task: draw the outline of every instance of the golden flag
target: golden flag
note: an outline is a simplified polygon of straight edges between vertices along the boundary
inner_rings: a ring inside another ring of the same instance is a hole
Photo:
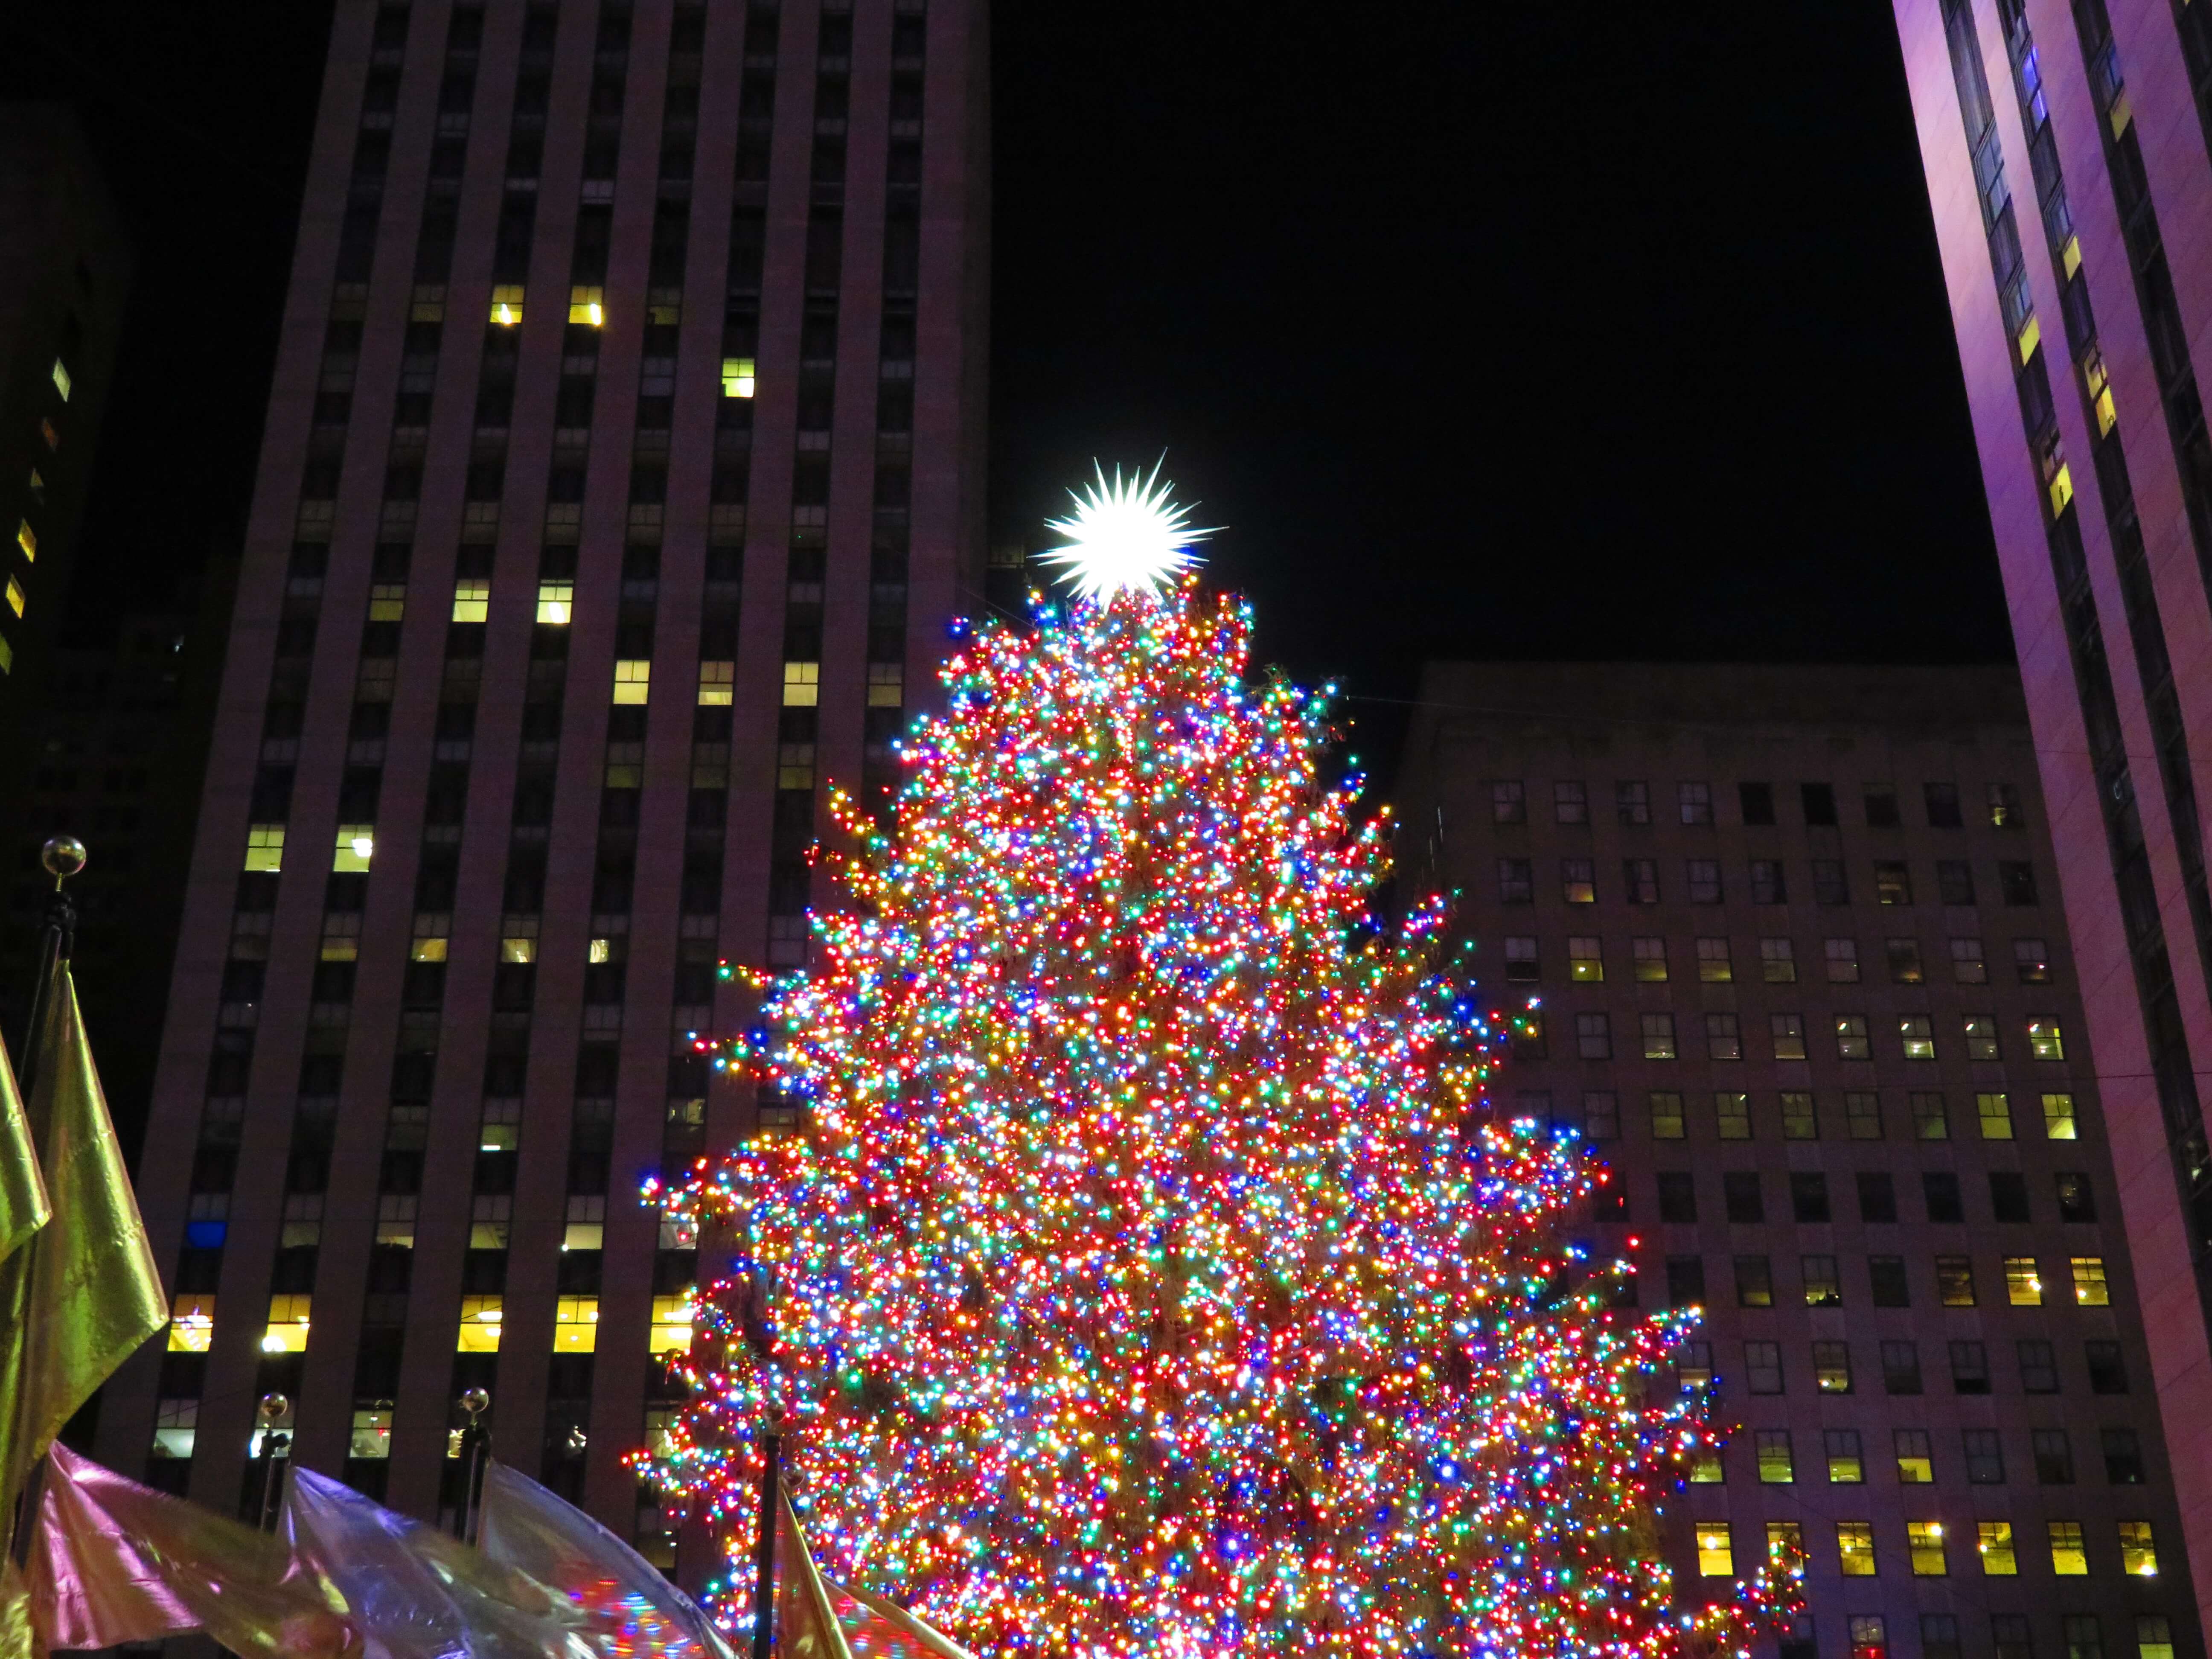
[[[54,1217],[28,1245],[0,1264],[0,1318],[14,1317],[0,1341],[0,1423],[8,1433],[0,1498],[11,1506],[33,1465],[64,1425],[125,1358],[168,1322],[166,1298],[100,1085],[67,964],[58,966],[46,1006],[27,1117]]]
[[[824,1581],[821,1578],[807,1549],[787,1497],[779,1494],[779,1510],[775,1544],[776,1581],[775,1614],[778,1659],[855,1659],[833,1610]]]
[[[50,1218],[50,1206],[33,1149],[29,1126],[3,1040],[0,1038],[0,1262],[9,1257]]]
[[[866,1591],[823,1580],[855,1659],[974,1659],[974,1656],[906,1610]]]

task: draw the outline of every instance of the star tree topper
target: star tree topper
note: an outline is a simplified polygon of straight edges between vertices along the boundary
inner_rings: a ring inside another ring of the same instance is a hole
[[[1041,562],[1062,568],[1060,580],[1071,583],[1078,597],[1106,603],[1122,592],[1150,597],[1200,562],[1188,545],[1213,533],[1212,529],[1194,529],[1188,524],[1189,509],[1171,501],[1171,485],[1160,480],[1158,462],[1148,476],[1133,472],[1125,477],[1118,465],[1110,483],[1095,462],[1095,481],[1082,491],[1068,491],[1076,510],[1047,524],[1067,540],[1041,556]]]

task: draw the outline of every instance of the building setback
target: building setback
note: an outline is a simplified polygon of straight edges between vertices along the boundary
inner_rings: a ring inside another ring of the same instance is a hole
[[[2203,816],[2212,775],[2212,452],[2202,396],[2212,313],[2212,16],[2180,0],[1893,0],[1897,22],[1989,506],[1999,551],[2119,1180],[2120,1207],[2138,1261],[2154,1380],[2179,1468],[2212,1468],[2212,1159],[2203,1116],[2212,1090],[2212,902]],[[2183,1483],[2200,1613],[2212,1608],[2212,1480]]]
[[[289,1395],[299,1458],[418,1515],[451,1510],[459,1395],[489,1389],[497,1455],[569,1493],[670,1566],[678,1540],[623,1460],[678,1395],[659,1356],[687,1344],[696,1243],[637,1203],[640,1177],[728,1145],[756,1121],[752,1101],[711,1091],[688,1033],[732,1029],[745,1011],[717,962],[786,968],[804,958],[811,842],[831,780],[877,803],[895,775],[894,737],[932,687],[946,625],[980,580],[987,204],[985,11],[975,0],[340,1],[336,17],[141,1176],[143,1212],[177,1299],[172,1328],[107,1389],[100,1455],[224,1509],[252,1502],[262,1472],[246,1462],[257,1400]]]
[[[2025,710],[2010,670],[1434,664],[1427,672],[1405,760],[1401,866],[1456,889],[1487,1009],[1535,1012],[1497,1081],[1502,1105],[1581,1130],[1613,1171],[1586,1233],[1598,1252],[1633,1261],[1644,1307],[1701,1305],[1705,1324],[1678,1358],[1686,1382],[1716,1377],[1732,1443],[1675,1500],[1667,1542],[1683,1584],[1756,1566],[1776,1528],[1793,1528],[1807,1553],[1810,1618],[1784,1659],[2202,1654],[2172,1468],[2161,1431],[2131,1230],[2121,1225],[2108,1098],[2081,994]]]

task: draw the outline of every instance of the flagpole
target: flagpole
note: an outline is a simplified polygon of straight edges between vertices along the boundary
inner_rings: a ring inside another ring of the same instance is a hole
[[[775,1546],[780,1495],[781,1436],[772,1429],[762,1437],[763,1466],[760,1492],[759,1527],[757,1542],[753,1659],[769,1659],[774,1636]]]
[[[51,1007],[60,971],[71,956],[76,918],[74,902],[66,891],[65,882],[84,868],[88,857],[84,843],[72,836],[50,837],[41,848],[41,864],[54,878],[53,897],[49,902],[41,943],[39,967],[21,1038],[15,1054],[17,1086],[27,1109],[32,1100],[40,1056],[39,1038]],[[27,1564],[34,1528],[33,1523],[43,1488],[46,1463],[43,1455],[30,1468],[13,1512],[9,1516],[9,1558],[19,1571]],[[37,1248],[35,1237],[23,1246],[26,1253]]]

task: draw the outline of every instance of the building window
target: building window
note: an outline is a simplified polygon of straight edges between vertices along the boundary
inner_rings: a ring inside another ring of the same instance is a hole
[[[1754,1395],[1782,1395],[1784,1391],[1780,1345],[1773,1341],[1747,1340],[1745,1344],[1747,1387],[1749,1393]]]
[[[1915,985],[1924,982],[1924,970],[1917,939],[1910,938],[1891,938],[1885,941],[1885,955],[1892,982]]]
[[[490,586],[488,580],[460,580],[456,585],[451,615],[452,622],[467,623],[482,623],[488,621]]]
[[[1668,1303],[1671,1307],[1680,1309],[1702,1307],[1705,1299],[1705,1286],[1702,1257],[1694,1255],[1668,1257],[1667,1263]]]
[[[1905,1307],[1910,1305],[1909,1282],[1903,1257],[1890,1255],[1869,1257],[1869,1267],[1871,1304],[1881,1307]]]
[[[2098,1256],[2074,1256],[2070,1260],[2075,1304],[2081,1306],[2106,1306],[2111,1304],[2105,1260]]]
[[[1893,1441],[1899,1481],[1902,1484],[1931,1484],[1933,1480],[1931,1441],[1926,1431],[1912,1429],[1899,1429],[1894,1431]]]
[[[756,360],[750,357],[726,357],[720,361],[720,380],[722,396],[726,398],[754,398],[757,382]]]
[[[1694,1224],[1698,1215],[1694,1178],[1691,1171],[1668,1171],[1657,1172],[1656,1183],[1661,1220],[1671,1224]]]
[[[1811,1140],[1818,1139],[1818,1125],[1814,1097],[1811,1092],[1801,1091],[1784,1091],[1780,1097],[1783,1133],[1784,1139],[1793,1140]]]
[[[2042,1303],[2042,1288],[2035,1259],[2031,1256],[2007,1256],[2003,1260],[2008,1306],[2040,1306]]]
[[[1815,902],[1825,907],[1847,907],[1850,902],[1848,878],[1843,863],[1838,860],[1814,859],[1811,865]]]
[[[1504,943],[1506,980],[1510,982],[1520,983],[1534,982],[1539,977],[1536,939],[1531,937],[1507,937]]]
[[[1905,1059],[1911,1060],[1934,1060],[1936,1057],[1930,1017],[1923,1015],[1906,1015],[1899,1018],[1899,1030]]]
[[[361,873],[370,868],[374,849],[374,825],[368,823],[341,824],[337,830],[331,869],[335,872]]]
[[[2051,982],[2051,972],[2048,951],[2045,940],[2039,939],[2018,939],[2014,943],[2016,978],[2022,984],[2039,984]]]
[[[186,1294],[177,1295],[173,1299],[166,1349],[173,1352],[206,1352],[210,1348],[216,1300],[212,1293]]]
[[[2132,1577],[2153,1577],[2158,1573],[2158,1566],[2152,1523],[2146,1520],[2123,1520],[2117,1522],[2124,1571]]]
[[[1709,1059],[1718,1060],[1740,1060],[1742,1057],[1741,1043],[1738,1016],[1732,1012],[1716,1012],[1705,1015]]]
[[[1923,1392],[1923,1383],[1916,1342],[1910,1340],[1892,1340],[1881,1343],[1881,1349],[1886,1393],[1899,1396],[1918,1395]],[[1906,1478],[1900,1470],[1900,1479]]]
[[[456,1351],[463,1352],[496,1352],[499,1349],[503,1316],[503,1297],[497,1295],[463,1296],[457,1332]]]
[[[651,666],[650,659],[620,659],[615,662],[611,700],[614,704],[643,704],[648,701]]]
[[[1638,781],[1626,781],[1616,782],[1616,801],[1618,821],[1624,825],[1643,825],[1650,823],[1650,806],[1647,783]]]
[[[1971,907],[1976,902],[1970,865],[1967,861],[1960,860],[1938,860],[1936,866],[1938,881],[1940,900],[1946,906]]]
[[[2058,1024],[2053,1018],[2031,1018],[2027,1024],[2027,1033],[2031,1054],[2038,1060],[2058,1061],[2064,1059],[2063,1036]]]
[[[1648,1060],[1674,1060],[1677,1054],[1674,1016],[1670,1012],[1641,1014],[1640,1022],[1644,1057]]]
[[[1727,1522],[1701,1522],[1694,1526],[1699,1573],[1703,1577],[1730,1577],[1734,1572],[1730,1531]]]
[[[1604,974],[1601,941],[1597,937],[1575,936],[1568,939],[1570,977],[1571,981],[1581,983],[1596,983],[1604,981]]]
[[[1914,1139],[1921,1140],[1948,1140],[1948,1113],[1944,1097],[1938,1091],[1913,1091],[1908,1099],[1914,1125]]]
[[[1945,1254],[1936,1258],[1936,1271],[1941,1304],[1948,1307],[1971,1307],[1976,1305],[1977,1297],[1971,1257]]]
[[[1759,1224],[1764,1222],[1763,1192],[1759,1175],[1756,1170],[1725,1172],[1723,1176],[1724,1206],[1727,1218],[1732,1224]]]
[[[897,662],[871,663],[868,669],[867,707],[873,708],[898,708],[903,705],[903,665]]]
[[[2085,1576],[2088,1571],[2082,1525],[2077,1521],[2052,1520],[2046,1523],[2052,1568],[2055,1576]]]
[[[1960,1340],[1948,1345],[1954,1392],[1960,1395],[1986,1395],[1990,1390],[1985,1346],[1978,1341]]]
[[[1595,898],[1593,860],[1579,858],[1562,860],[1562,885],[1565,902],[1571,904],[1586,904],[1594,902]]]
[[[158,1402],[151,1456],[157,1459],[189,1459],[193,1455],[199,1401],[191,1398],[167,1398]]]
[[[1773,790],[1771,783],[1761,781],[1739,782],[1739,800],[1741,820],[1746,825],[1771,825],[1776,822]]]
[[[1828,1481],[1832,1484],[1862,1484],[1865,1476],[1861,1439],[1856,1430],[1825,1430],[1823,1436],[1824,1452]]]
[[[1826,1255],[1806,1255],[1801,1260],[1805,1304],[1809,1307],[1839,1307],[1843,1302],[1837,1258]]]
[[[2014,1137],[2008,1094],[1997,1091],[1983,1091],[1976,1095],[1978,1117],[1983,1139],[1988,1140],[2012,1140]]]
[[[10,611],[20,618],[24,613],[27,601],[25,592],[19,580],[12,574],[8,577],[5,592],[6,602]]]
[[[286,827],[283,823],[257,823],[250,826],[243,868],[246,872],[276,873],[281,868]]]
[[[1723,889],[1719,862],[1712,860],[1691,860],[1686,861],[1686,874],[1690,902],[1701,904],[1720,904],[1723,901]]]
[[[1834,1024],[1839,1059],[1847,1060],[1871,1059],[1870,1042],[1865,1016],[1853,1014],[1839,1014],[1835,1017]]]
[[[545,580],[538,584],[535,621],[541,624],[565,626],[571,623],[574,606],[574,583],[567,580]]]
[[[1678,800],[1680,821],[1683,824],[1711,824],[1713,821],[1711,793],[1709,782],[1681,782],[1678,786]]]
[[[1841,1574],[1847,1577],[1875,1577],[1877,1571],[1871,1522],[1864,1521],[1839,1521],[1835,1524]],[[1854,1620],[1855,1627],[1866,1621]],[[1863,1633],[1855,1629],[1855,1635]]]
[[[702,661],[700,665],[696,702],[701,706],[730,707],[733,699],[734,678],[734,661]]]
[[[1948,1570],[1942,1526],[1939,1521],[1908,1521],[1906,1524],[1909,1563],[1914,1576],[1946,1576]]]
[[[1495,781],[1491,786],[1493,823],[1504,824],[1518,824],[1526,823],[1526,803],[1524,785],[1519,781]]]
[[[1609,1016],[1604,1012],[1577,1012],[1575,1018],[1577,1058],[1601,1060],[1611,1059]]]
[[[492,290],[488,320],[494,325],[503,327],[519,327],[523,317],[526,290],[524,285],[515,284],[495,285]]]
[[[605,297],[603,287],[580,285],[571,288],[568,320],[571,325],[595,327],[603,326],[605,320]]]
[[[1924,806],[1927,823],[1932,828],[1960,828],[1963,822],[1960,795],[1956,784],[1947,782],[1927,782],[1923,785]]]
[[[1860,981],[1860,966],[1855,939],[1831,938],[1823,942],[1827,981],[1832,983],[1856,983]]]
[[[1583,824],[1589,823],[1589,805],[1586,787],[1582,781],[1555,781],[1554,787],[1555,820],[1561,824]]]
[[[1724,983],[1732,981],[1732,968],[1729,940],[1724,938],[1699,938],[1695,941],[1699,981],[1709,983]]]
[[[1872,1091],[1853,1091],[1844,1094],[1848,1138],[1857,1140],[1880,1140],[1883,1135],[1881,1114],[1878,1093]]]
[[[1665,982],[1668,977],[1665,941],[1663,937],[1645,937],[1632,938],[1632,954],[1634,979],[1639,982]]]
[[[1801,1060],[1807,1058],[1802,1017],[1796,1013],[1775,1013],[1769,1017],[1775,1059]]]
[[[2089,1223],[2097,1219],[2094,1193],[2086,1172],[2060,1171],[2055,1176],[2057,1205],[2062,1223]]]
[[[2085,1343],[2085,1360],[2093,1393],[2103,1395],[2123,1395],[2129,1392],[2129,1386],[2119,1344],[2111,1340],[2091,1340]]]
[[[16,540],[27,561],[35,562],[38,544],[38,538],[27,520],[20,520]]]
[[[1967,1058],[1971,1060],[1994,1061],[2002,1058],[1995,1017],[1984,1013],[1962,1016],[1962,1027]]]
[[[1499,858],[1497,866],[1500,902],[1504,904],[1525,904],[1533,902],[1533,876],[1531,860],[1525,859]]]
[[[1982,941],[1978,939],[1954,939],[1949,941],[1949,950],[1954,966],[1954,982],[1961,984],[1979,984],[1987,982],[1987,970]]]
[[[2012,907],[2033,907],[2039,903],[2037,882],[2033,864],[2023,860],[2000,860],[1997,865],[2001,895],[2004,904]]]
[[[1686,1121],[1681,1094],[1670,1091],[1653,1091],[1649,1097],[1652,1135],[1655,1139],[1682,1139],[1686,1133]]]
[[[1793,945],[1789,939],[1760,939],[1762,981],[1767,983],[1795,983],[1796,979]]]
[[[786,661],[783,665],[781,706],[787,708],[814,708],[819,704],[820,665],[815,661]]]
[[[2002,829],[2019,828],[2023,821],[2016,789],[2009,782],[1992,782],[1988,786],[1986,798],[1990,823],[1993,827]]]
[[[1741,1092],[1721,1091],[1714,1095],[1717,1138],[1723,1140],[1748,1140],[1753,1138],[1748,1095]]]
[[[648,1352],[657,1354],[690,1352],[694,1329],[695,1306],[690,1292],[655,1297],[652,1301]]]
[[[2007,1521],[1984,1521],[1977,1523],[1978,1552],[1984,1576],[2016,1577],[2018,1569],[2012,1524]]]
[[[1593,1141],[1618,1139],[1620,1136],[1619,1097],[1612,1091],[1586,1091],[1583,1096],[1584,1121],[1583,1132],[1586,1138]]]
[[[1661,902],[1656,860],[1646,859],[1624,860],[1623,872],[1626,898],[1629,902],[1640,905],[1656,904]]]
[[[1901,861],[1881,860],[1874,864],[1877,902],[1883,906],[1910,906],[1913,901],[1908,866]]]
[[[1759,1480],[1763,1484],[1794,1484],[1794,1463],[1790,1431],[1784,1430],[1763,1430],[1755,1431],[1755,1446]]]
[[[1972,1484],[2002,1485],[2005,1482],[2001,1437],[1995,1430],[1966,1429],[1962,1431],[1962,1447],[1968,1482]]]

